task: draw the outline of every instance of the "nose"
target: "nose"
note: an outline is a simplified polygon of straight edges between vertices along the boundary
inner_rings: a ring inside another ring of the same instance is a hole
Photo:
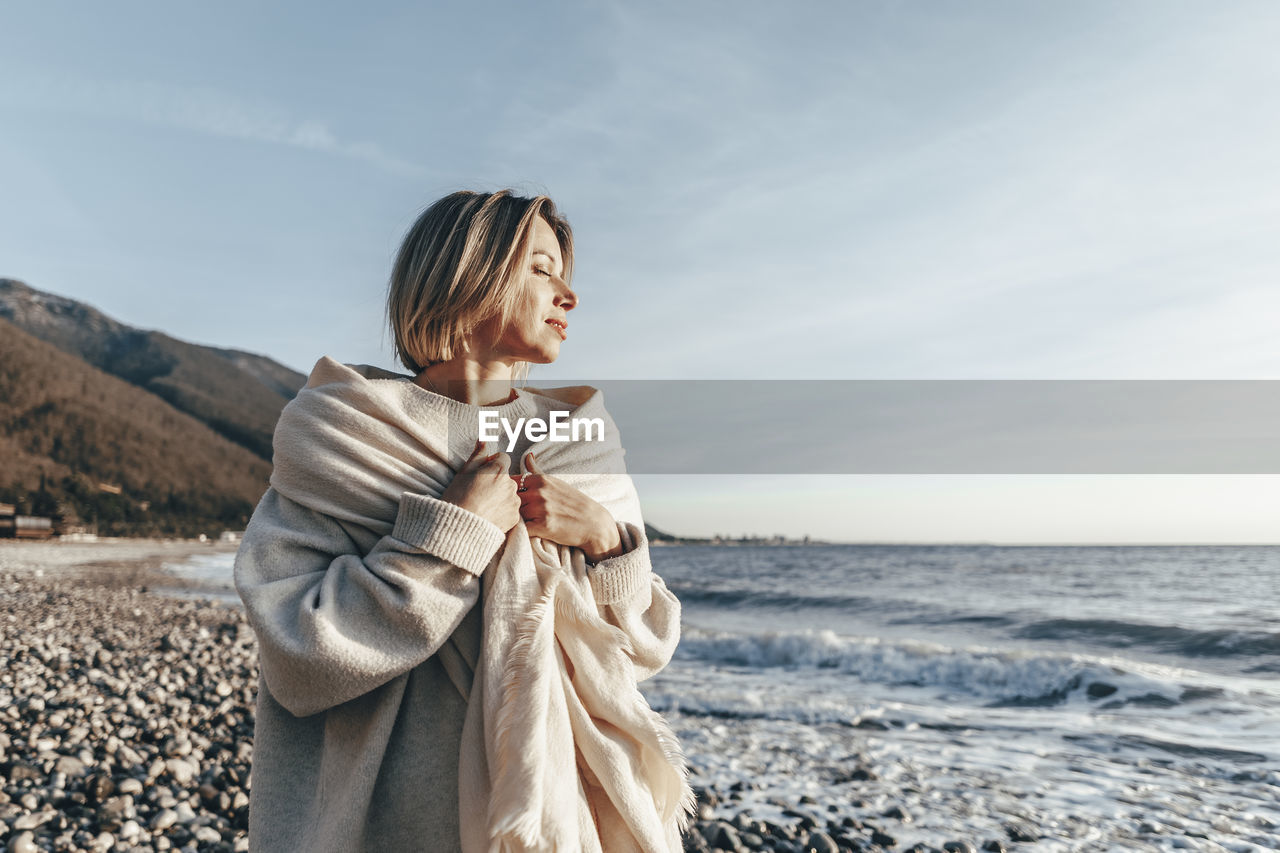
[[[562,307],[565,311],[572,310],[577,304],[578,300],[576,294],[569,285],[563,278],[557,277],[554,280],[557,286],[557,293],[555,297],[554,304],[558,307]]]

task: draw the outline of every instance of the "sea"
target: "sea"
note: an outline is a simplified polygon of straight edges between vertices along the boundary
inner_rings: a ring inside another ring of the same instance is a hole
[[[793,824],[802,813],[821,821],[850,816],[892,834],[899,847],[1000,840],[1011,849],[1039,851],[1280,850],[1280,546],[1077,546],[895,545],[697,546],[653,547],[653,567],[682,602],[682,638],[670,665],[640,686],[649,703],[669,720],[684,747],[693,785],[716,793],[718,817],[746,812],[755,818]],[[228,596],[231,555],[219,554],[171,568]]]

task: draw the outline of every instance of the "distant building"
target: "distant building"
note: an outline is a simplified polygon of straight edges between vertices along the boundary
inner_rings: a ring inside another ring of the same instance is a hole
[[[11,517],[12,526],[6,525],[0,525],[0,536],[22,539],[47,539],[53,537],[53,519],[46,517],[15,515]],[[0,522],[11,519],[0,518]]]

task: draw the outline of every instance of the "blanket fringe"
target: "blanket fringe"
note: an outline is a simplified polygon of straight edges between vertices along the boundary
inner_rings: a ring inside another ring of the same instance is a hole
[[[697,805],[696,795],[688,783],[688,770],[687,759],[678,739],[663,716],[652,709],[637,686],[632,695],[632,702],[641,717],[647,721],[666,761],[678,775],[680,791],[675,803],[664,803],[663,814],[664,821],[675,819],[682,834],[692,822]],[[595,612],[588,609],[578,594],[568,596],[556,596],[555,605],[557,617],[567,619],[578,625],[587,624],[592,628],[612,634],[613,646],[629,657],[635,653],[629,636],[621,629],[605,621]],[[677,814],[672,815],[673,806]]]
[[[503,700],[498,711],[494,735],[498,756],[494,795],[490,802],[490,836],[495,839],[511,838],[523,845],[520,849],[537,849],[543,834],[540,795],[535,808],[528,800],[542,792],[537,782],[513,771],[511,765],[520,750],[510,742],[517,712],[526,713],[530,706],[539,716],[537,728],[546,729],[545,706],[542,702],[523,703],[519,698],[531,691],[526,674],[532,673],[535,682],[545,682],[550,676],[537,667],[530,666],[548,611],[552,610],[556,589],[553,585],[542,593],[523,624],[517,628],[502,680]],[[526,803],[525,807],[503,815],[494,814],[493,810],[502,804]]]
[[[589,609],[580,592],[569,583],[560,569],[538,572],[545,587],[516,630],[501,681],[503,694],[493,735],[498,748],[494,796],[490,803],[490,837],[504,850],[541,850],[547,842],[539,780],[529,778],[514,764],[521,745],[512,743],[516,721],[531,709],[540,716],[528,723],[530,731],[544,730],[547,723],[541,692],[549,687],[547,668],[538,666],[540,656],[546,653],[548,618],[554,613],[555,621],[549,624],[598,636],[604,657],[613,659],[617,667],[632,666],[633,645],[624,630],[602,619],[593,605]],[[633,717],[644,722],[671,775],[670,781],[661,785],[668,795],[649,789],[663,824],[674,824],[681,835],[689,828],[696,806],[696,796],[688,783],[689,771],[683,749],[666,720],[649,706],[637,685],[626,698]],[[511,810],[502,815],[492,811],[501,802]],[[671,782],[677,787],[674,798],[669,795]]]

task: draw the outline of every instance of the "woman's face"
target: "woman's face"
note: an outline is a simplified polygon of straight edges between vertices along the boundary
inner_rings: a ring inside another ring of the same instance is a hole
[[[553,228],[541,216],[534,221],[531,236],[531,259],[525,274],[523,290],[518,298],[520,303],[513,315],[509,326],[499,334],[492,348],[493,355],[504,360],[537,363],[551,363],[558,357],[561,345],[567,336],[567,314],[576,304],[576,295],[561,277],[564,270],[560,247]],[[480,340],[493,340],[497,318],[481,325],[478,331]]]

